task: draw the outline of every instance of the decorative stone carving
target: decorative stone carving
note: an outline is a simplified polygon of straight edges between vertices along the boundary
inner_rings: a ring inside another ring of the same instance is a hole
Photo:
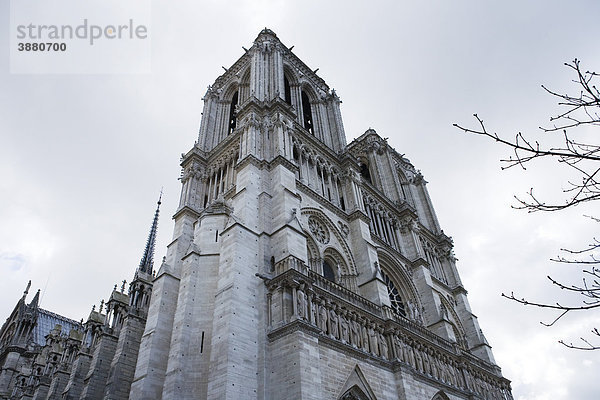
[[[423,323],[422,315],[418,307],[409,300],[407,302],[407,317],[410,319],[414,322],[422,325]]]
[[[389,351],[387,341],[381,330],[378,333],[379,353],[382,358],[387,359],[389,358]]]
[[[358,348],[362,347],[362,339],[360,330],[360,326],[357,321],[355,315],[353,314],[350,321],[350,337],[351,343],[354,347]]]
[[[304,284],[301,284],[299,288],[296,293],[297,293],[297,303],[298,317],[302,319],[309,320],[308,316],[307,303],[306,295],[303,290],[304,288]]]
[[[327,332],[328,312],[324,300],[322,300],[319,306],[319,327],[324,333],[328,333]]]
[[[406,217],[400,220],[400,229],[403,234],[405,234],[411,231],[417,231],[418,229],[418,222],[414,219],[411,217]]]
[[[344,343],[348,343],[350,339],[349,329],[349,325],[348,321],[344,312],[343,312],[339,314],[340,334],[340,338]]]
[[[363,350],[367,352],[369,351],[369,336],[366,325],[366,320],[363,318],[360,325],[361,341],[362,347],[361,345],[362,350]]]
[[[340,221],[338,221],[338,225],[341,233],[344,238],[347,238],[349,233],[349,227],[345,224]]]
[[[364,313],[345,304],[328,293],[330,286],[321,287],[318,280],[310,284],[304,279],[289,279],[280,279],[280,283],[268,289],[272,291],[277,287],[285,287],[288,293],[294,293],[295,304],[289,315],[294,312],[298,319],[306,321],[318,329],[317,334],[322,336],[339,348],[347,347],[344,351],[361,351],[381,361],[401,362],[412,368],[414,373],[421,374],[446,385],[471,391],[484,398],[505,400],[510,388],[505,386],[505,382],[480,366],[471,366],[470,361],[460,364],[460,350],[449,342],[439,339],[432,343],[427,339],[424,329],[402,319],[383,322],[388,319],[382,311],[372,310],[373,314]],[[421,315],[414,301],[406,303],[407,318],[419,320]],[[471,368],[470,377],[472,385],[466,388],[462,376],[465,368]],[[389,328],[391,323],[394,332],[385,333]],[[299,273],[294,270],[285,272],[291,275]],[[338,295],[345,296],[342,291]]]
[[[329,335],[337,339],[338,337],[338,316],[334,309],[333,308],[329,310]]]
[[[369,342],[370,351],[372,354],[379,355],[378,338],[378,333],[375,329],[375,327],[372,323],[368,328],[368,332]]]
[[[311,323],[315,325],[316,326],[320,326],[319,319],[320,317],[318,300],[315,298],[313,303],[311,305]]]
[[[323,244],[329,243],[330,237],[328,228],[320,221],[316,217],[311,216],[308,220],[308,224],[309,230],[314,236],[316,240]]]

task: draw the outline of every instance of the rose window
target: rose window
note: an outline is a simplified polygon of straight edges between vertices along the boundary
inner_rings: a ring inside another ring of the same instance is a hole
[[[314,236],[316,240],[323,244],[327,244],[329,241],[329,231],[320,221],[313,217],[310,217],[308,221],[308,226],[310,231]]]

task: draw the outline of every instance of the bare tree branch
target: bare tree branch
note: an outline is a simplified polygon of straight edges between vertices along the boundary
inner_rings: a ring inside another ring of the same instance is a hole
[[[544,91],[557,99],[562,111],[549,118],[551,127],[539,127],[543,133],[561,133],[560,145],[549,145],[545,141],[553,138],[548,137],[541,143],[528,137],[521,132],[517,133],[513,139],[508,139],[488,130],[482,118],[475,114],[476,128],[470,128],[457,124],[453,125],[464,132],[489,138],[510,150],[511,155],[501,160],[503,170],[517,166],[524,169],[536,159],[552,159],[557,161],[559,167],[566,168],[578,176],[577,180],[569,180],[566,187],[561,189],[564,196],[563,202],[549,203],[535,195],[532,187],[525,198],[514,196],[517,203],[513,208],[526,210],[530,212],[545,211],[555,212],[600,199],[600,145],[576,138],[580,127],[600,127],[600,92],[593,82],[600,74],[588,71],[583,72],[578,59],[564,64],[575,73],[576,77],[573,81],[578,87],[577,95],[562,94],[542,85]],[[575,305],[565,305],[558,302],[553,304],[540,302],[535,302],[502,293],[502,296],[520,304],[558,311],[558,315],[549,323],[540,322],[543,326],[552,327],[570,312],[588,312],[600,308],[600,267],[600,241],[594,237],[592,243],[578,250],[561,249],[562,254],[550,260],[569,265],[573,264],[587,266],[582,271],[581,284],[577,285],[563,283],[548,276],[552,285],[564,291],[581,295],[580,303]],[[592,344],[588,339],[581,337],[582,346],[561,340],[558,342],[571,349],[588,350],[600,350],[600,345]],[[592,333],[596,340],[600,340],[600,333],[597,328],[593,328]],[[600,218],[587,216],[595,222],[600,222]]]

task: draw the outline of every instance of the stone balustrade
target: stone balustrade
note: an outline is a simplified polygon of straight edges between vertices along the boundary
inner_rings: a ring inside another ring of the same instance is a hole
[[[484,363],[456,344],[439,337],[422,326],[390,311],[389,307],[379,306],[311,271],[305,274],[306,269],[299,260],[292,261],[288,256],[284,264],[292,267],[267,282],[269,336],[272,340],[277,337],[278,332],[292,328],[305,330],[319,336],[320,340],[330,343],[344,352],[360,353],[364,357],[390,369],[407,368],[423,379],[436,381],[462,392],[474,393],[486,399],[511,399],[509,381],[500,376],[498,367]]]

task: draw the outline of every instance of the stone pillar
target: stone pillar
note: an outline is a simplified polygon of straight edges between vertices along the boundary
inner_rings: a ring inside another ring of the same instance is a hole
[[[84,350],[79,353],[76,357],[71,368],[71,371],[68,382],[62,394],[62,399],[67,400],[78,400],[83,390],[84,380],[89,370],[91,362],[92,356]]]
[[[125,400],[129,399],[129,392],[134,376],[141,339],[146,321],[144,316],[139,316],[129,312],[125,317],[119,336],[114,357],[111,364],[109,376],[104,393],[104,400],[116,400],[120,399]]]
[[[65,388],[69,380],[69,372],[63,369],[59,369],[53,374],[52,378],[47,395],[46,400],[62,400],[62,395]]]
[[[130,393],[130,399],[159,399],[161,395],[166,373],[174,316],[177,304],[182,264],[182,258],[189,249],[193,239],[194,227],[199,215],[191,208],[179,209],[175,216],[174,240],[168,247],[166,259],[161,266],[153,283],[153,292],[151,297],[147,320],[139,351],[138,360]]]
[[[270,357],[267,385],[268,389],[266,399],[281,399],[316,400],[327,398],[323,392],[320,364],[319,352],[314,350],[319,346],[317,337],[298,330],[287,335],[282,336],[268,345]]]
[[[177,305],[177,296],[180,280],[174,273],[173,268],[164,262],[153,283],[153,293],[151,297],[148,318],[141,340],[136,368],[130,392],[130,399],[134,400],[151,399],[160,399],[165,378],[174,313]]]
[[[90,367],[84,380],[84,385],[80,400],[93,400],[102,399],[110,368],[110,364],[109,360],[113,359],[115,352],[118,338],[107,332],[101,334],[95,347],[90,364]]]
[[[377,250],[371,240],[368,217],[359,211],[355,211],[351,216],[349,223],[349,244],[354,249],[355,259],[358,275],[357,283],[359,288],[360,294],[372,302],[379,305],[390,305],[389,298],[386,285],[382,280],[377,268],[378,262]]]
[[[259,312],[265,308],[264,282],[254,275],[265,267],[260,256],[261,252],[259,234],[262,230],[259,208],[259,198],[263,188],[263,178],[260,166],[251,157],[238,163],[237,187],[245,189],[233,196],[232,203],[235,216],[221,234],[221,248],[216,286],[216,292],[210,300],[214,303],[210,349],[210,367],[208,371],[208,382],[207,399],[256,399],[264,381],[263,370],[258,367],[263,353],[258,351],[264,344],[264,330],[260,328]]]
[[[47,397],[49,389],[50,383],[50,379],[46,376],[41,376],[39,381],[31,398],[31,400],[45,400]]]
[[[308,261],[306,241],[298,221],[300,214],[300,199],[296,192],[296,183],[294,170],[294,166],[280,159],[275,161],[275,166],[271,168],[270,177],[272,184],[269,219],[273,233],[271,237],[271,247],[275,263],[276,263],[289,256],[295,257],[303,261],[308,266]]]
[[[461,287],[456,289],[455,290],[454,297],[456,301],[456,310],[465,330],[467,345],[474,355],[495,365],[495,360],[490,347],[480,328],[477,318],[472,312],[467,297],[467,292]]]
[[[17,351],[9,351],[7,354],[1,369],[0,372],[0,399],[3,396],[9,397],[11,393],[10,392],[14,384],[13,379],[14,375],[18,372],[18,364],[20,357],[20,353]]]
[[[181,274],[176,309],[173,310],[174,316],[170,344],[167,350],[168,360],[162,393],[162,399],[179,399],[206,398],[211,352],[211,337],[216,286],[219,272],[219,258],[222,242],[222,236],[230,211],[224,204],[218,201],[211,204],[201,215],[198,221],[193,242],[182,259]]]

